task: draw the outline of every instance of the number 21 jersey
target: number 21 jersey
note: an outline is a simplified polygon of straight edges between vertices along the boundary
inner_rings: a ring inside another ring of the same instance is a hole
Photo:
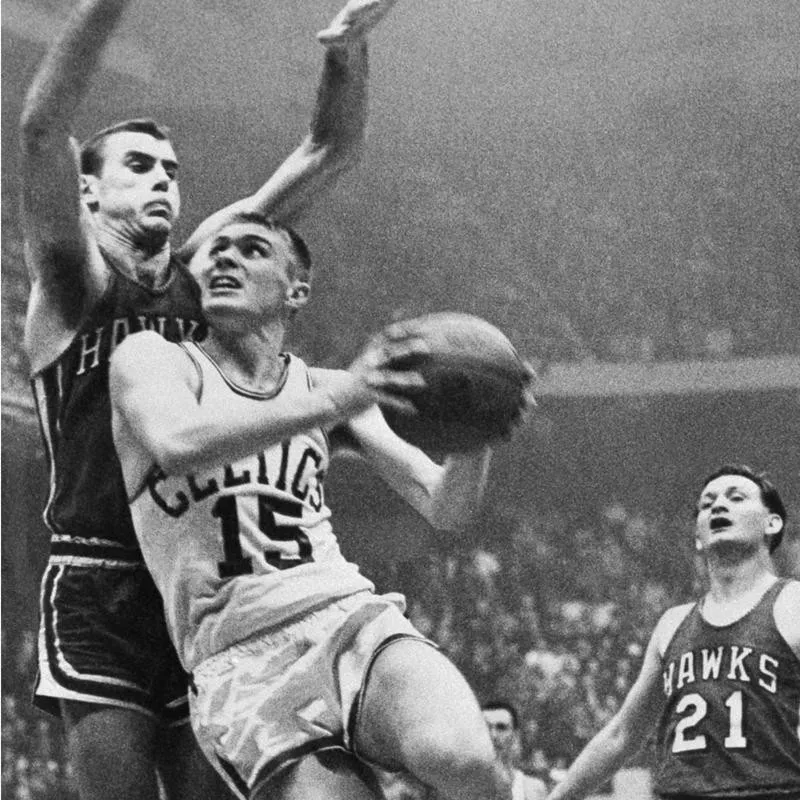
[[[775,601],[787,581],[778,579],[749,613],[730,625],[714,626],[705,621],[696,603],[676,631],[663,656],[663,687],[667,700],[658,728],[658,767],[654,776],[655,790],[661,795],[776,797],[800,797],[800,662],[775,626],[773,611]]]
[[[145,561],[164,600],[168,628],[185,669],[192,670],[200,661],[242,640],[275,627],[313,608],[374,587],[341,553],[329,520],[330,511],[325,503],[323,484],[329,461],[327,437],[321,429],[314,428],[232,463],[191,475],[166,475],[156,466],[130,505],[134,526]],[[218,408],[226,418],[235,418],[237,410],[254,404],[289,407],[312,388],[308,367],[295,356],[285,355],[284,377],[277,391],[269,395],[245,390],[231,383],[200,346],[188,342],[181,345],[195,362],[202,381],[199,397],[200,406]]]

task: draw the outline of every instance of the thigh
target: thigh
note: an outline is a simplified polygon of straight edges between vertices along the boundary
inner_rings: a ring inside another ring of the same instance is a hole
[[[463,676],[447,657],[428,643],[406,638],[386,647],[377,657],[368,675],[356,723],[354,745],[356,752],[367,760],[393,770],[405,769],[414,772],[413,763],[420,758],[450,752],[486,759],[493,759],[493,747],[475,695]]]
[[[158,800],[158,789],[154,757],[157,723],[153,718],[130,709],[104,706],[61,700],[62,714],[65,725],[68,753],[74,768],[81,800]]]
[[[190,726],[187,724],[164,729],[160,734],[157,741],[157,754],[158,768],[164,784],[168,800],[231,800],[245,797],[245,794],[235,794],[227,785],[202,752]]]
[[[383,796],[376,779],[369,769],[348,753],[341,750],[328,750],[306,757],[272,778],[268,783],[255,787],[250,800],[382,800]]]

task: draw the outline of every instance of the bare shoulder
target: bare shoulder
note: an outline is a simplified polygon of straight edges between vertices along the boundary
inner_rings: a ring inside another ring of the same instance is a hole
[[[127,336],[114,351],[110,362],[111,380],[129,375],[161,375],[165,373],[178,376],[191,368],[191,360],[186,352],[180,345],[170,342],[154,331],[141,331]]]
[[[147,330],[130,334],[116,347],[112,359],[119,361],[135,358],[142,358],[157,355],[164,355],[168,357],[170,353],[178,350],[179,346],[168,341],[162,336],[154,331]]]
[[[659,655],[663,656],[673,637],[678,628],[687,616],[695,604],[694,602],[690,602],[671,607],[664,612],[656,625],[653,636],[657,644]]]
[[[800,615],[798,611],[800,607],[800,580],[791,580],[781,590],[776,600],[773,611],[775,622],[779,632],[800,659]]]

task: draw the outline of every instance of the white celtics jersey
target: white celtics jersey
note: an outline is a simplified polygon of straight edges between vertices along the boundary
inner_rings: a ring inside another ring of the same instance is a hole
[[[156,466],[130,506],[136,533],[148,567],[164,599],[167,622],[183,666],[189,671],[204,659],[226,647],[283,622],[297,614],[361,590],[375,588],[342,555],[330,524],[330,511],[324,501],[323,480],[330,461],[326,436],[321,429],[312,429],[247,458],[196,474],[168,477]],[[285,379],[277,392],[269,396],[240,389],[229,381],[202,348],[193,343],[183,343],[202,375],[199,404],[224,409],[225,415],[235,419],[238,409],[254,404],[275,404],[276,411],[311,389],[307,365],[294,356],[286,356]]]

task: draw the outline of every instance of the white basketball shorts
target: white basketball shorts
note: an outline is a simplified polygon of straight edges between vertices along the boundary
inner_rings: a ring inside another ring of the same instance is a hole
[[[292,763],[320,750],[339,748],[352,752],[351,745],[361,697],[374,658],[393,642],[411,638],[428,642],[403,615],[405,601],[401,594],[377,595],[366,590],[304,615],[280,627],[259,634],[201,662],[192,674],[192,688],[189,694],[192,726],[203,751],[232,787],[245,796]]]

